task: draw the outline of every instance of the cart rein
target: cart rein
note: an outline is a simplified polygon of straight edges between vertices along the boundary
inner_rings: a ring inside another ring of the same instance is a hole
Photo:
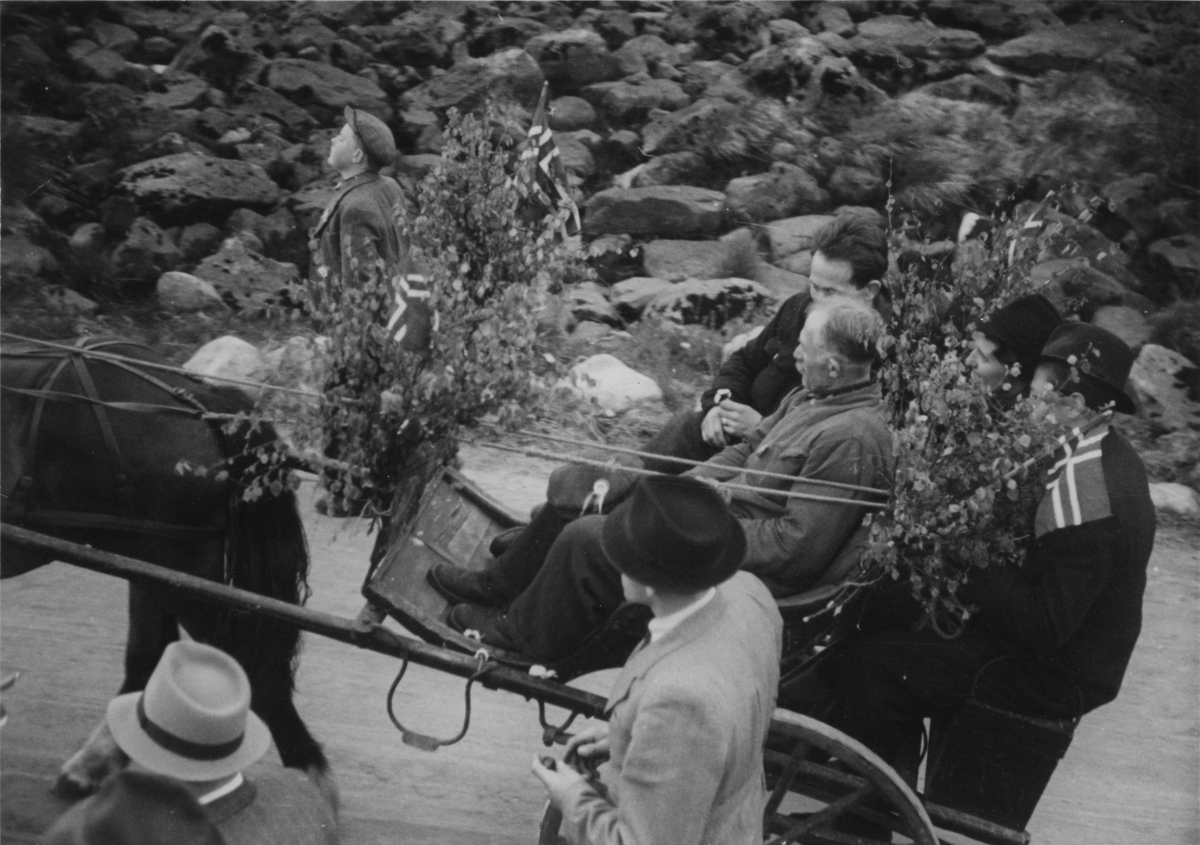
[[[47,348],[118,364],[135,365],[183,375],[193,379],[205,379],[293,394],[312,399],[321,399],[320,394],[236,377],[200,374],[182,367],[144,361],[126,356],[32,338],[8,332],[0,332],[0,337],[39,345]],[[231,420],[238,416],[147,403],[113,402],[57,391],[43,391],[3,386],[2,391],[53,401],[76,402],[112,408],[117,410],[191,417],[206,421]],[[514,447],[474,440],[474,445],[570,463],[603,467],[611,466],[638,475],[656,475],[653,471],[540,450],[530,447]],[[727,482],[718,482],[723,486],[733,490],[786,498],[795,498],[878,509],[884,508],[887,504],[771,489]],[[811,484],[816,486],[849,490],[884,497],[891,495],[887,491],[874,488],[787,475],[764,470],[738,469],[738,473],[785,480],[793,484]],[[522,429],[517,435],[570,445],[590,447],[614,453],[661,460],[663,456],[628,448],[576,440]],[[702,467],[706,463],[682,458],[669,458],[682,465]]]

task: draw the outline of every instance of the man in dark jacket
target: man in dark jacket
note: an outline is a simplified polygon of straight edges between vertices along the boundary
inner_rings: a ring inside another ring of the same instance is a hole
[[[888,308],[881,286],[888,267],[887,239],[884,231],[869,217],[850,214],[839,216],[815,235],[809,289],[787,299],[760,334],[730,356],[720,369],[710,388],[701,397],[701,409],[676,415],[642,449],[650,453],[702,462],[742,437],[778,408],[784,397],[803,382],[791,359],[810,304],[837,295],[855,296],[873,304],[881,313]],[[686,471],[688,465],[666,460],[645,459],[645,467],[660,472],[676,474]]]
[[[888,490],[891,483],[891,435],[881,415],[882,395],[871,369],[883,330],[882,318],[859,298],[832,297],[813,307],[794,352],[793,367],[803,372],[805,388],[793,391],[774,413],[751,430],[739,445],[727,449],[688,475],[749,485],[758,490],[730,489],[730,509],[747,537],[742,569],[757,575],[777,595],[789,595],[845,577],[856,559],[851,540],[868,508],[865,493],[848,491],[839,484]],[[431,568],[428,579],[454,606],[448,620],[457,630],[478,630],[484,643],[550,662],[570,654],[620,605],[622,594],[619,572],[607,561],[600,547],[600,530],[608,516],[585,516],[566,524],[553,521],[554,510],[546,507],[527,531],[484,572],[472,572],[445,564]],[[864,501],[863,505],[827,501],[828,497]]]
[[[1047,476],[1046,492],[1031,520],[1034,532],[1023,567],[990,567],[973,573],[961,596],[979,609],[958,638],[949,641],[932,630],[876,630],[838,644],[831,651],[823,673],[835,692],[831,708],[822,718],[865,743],[913,783],[916,777],[923,717],[948,717],[969,697],[981,668],[1003,656],[1003,674],[988,680],[988,703],[1033,717],[1060,719],[1077,717],[1116,697],[1141,627],[1141,607],[1156,524],[1144,465],[1125,438],[1107,424],[1068,444]],[[1053,390],[1082,402],[1076,419],[1058,421],[1073,425],[1107,407],[1130,414],[1136,407],[1123,390],[1134,357],[1118,337],[1092,325],[1069,323],[1055,329],[1037,360],[1032,387],[1035,398]]]

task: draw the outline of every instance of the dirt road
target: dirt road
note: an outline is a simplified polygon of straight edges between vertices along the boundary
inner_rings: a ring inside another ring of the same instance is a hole
[[[298,680],[300,710],[329,753],[342,793],[342,841],[351,845],[383,843],[481,845],[531,842],[542,805],[542,790],[529,772],[529,758],[541,748],[536,706],[512,694],[481,690],[475,693],[470,733],[461,744],[430,754],[403,745],[387,717],[383,697],[400,665],[389,658],[309,635]],[[1144,630],[1119,699],[1086,717],[1029,826],[1036,845],[1163,845],[1200,842],[1200,541],[1195,530],[1162,529],[1150,567]],[[0,587],[0,670],[23,673],[5,699],[10,719],[0,738],[0,838],[5,843],[30,842],[63,807],[48,791],[59,763],[83,740],[118,685],[124,629],[124,583],[54,563]],[[317,516],[311,508],[311,487],[306,485],[304,506],[313,558],[311,607],[353,617],[364,603],[359,592],[372,540],[361,525]],[[396,696],[397,716],[412,727],[438,735],[456,734],[463,714],[462,681],[418,667],[410,670]],[[465,454],[466,472],[513,507],[523,511],[540,499],[549,464],[484,450],[469,450]],[[612,673],[581,680],[590,690],[605,692]]]

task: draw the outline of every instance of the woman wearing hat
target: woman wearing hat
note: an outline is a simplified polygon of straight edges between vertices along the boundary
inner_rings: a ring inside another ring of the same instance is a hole
[[[973,334],[972,349],[966,363],[973,368],[978,379],[999,395],[1018,396],[1026,394],[1033,374],[1033,361],[1040,352],[1050,335],[1064,321],[1050,301],[1040,294],[1031,294],[1019,298],[993,312],[979,321]]]
[[[100,792],[70,810],[55,824],[46,839],[54,845],[120,845],[138,843],[224,842],[229,845],[332,845],[337,841],[335,816],[331,802],[301,772],[276,766],[255,766],[272,742],[268,727],[250,709],[250,683],[243,669],[232,657],[213,647],[189,640],[169,644],[143,691],[118,696],[109,703],[105,721],[117,745],[131,760],[130,769],[115,776]],[[213,828],[221,834],[213,841],[210,833]]]
[[[654,614],[647,641],[632,654],[615,683],[607,705],[608,722],[582,731],[569,741],[563,761],[550,768],[536,756],[532,766],[564,818],[562,832],[573,845],[628,842],[741,845],[761,842],[765,792],[762,779],[763,747],[775,703],[783,623],[770,593],[755,576],[737,571],[746,547],[744,532],[715,489],[696,478],[657,476],[643,480],[602,526],[601,545],[606,558],[619,570],[626,600],[648,604]],[[611,764],[604,787],[580,773],[606,760]]]

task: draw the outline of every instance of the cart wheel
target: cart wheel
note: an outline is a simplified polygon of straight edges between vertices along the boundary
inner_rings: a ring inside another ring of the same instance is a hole
[[[810,717],[777,708],[771,724],[765,752],[767,781],[770,792],[767,806],[765,832],[768,843],[861,841],[847,838],[847,834],[889,843],[892,830],[918,845],[938,845],[931,819],[915,793],[889,765],[858,741],[840,731]],[[807,798],[800,814],[791,814],[783,803],[790,793]]]
[[[568,845],[560,833],[560,829],[563,817],[561,811],[548,801],[543,811],[539,828],[538,845]]]

